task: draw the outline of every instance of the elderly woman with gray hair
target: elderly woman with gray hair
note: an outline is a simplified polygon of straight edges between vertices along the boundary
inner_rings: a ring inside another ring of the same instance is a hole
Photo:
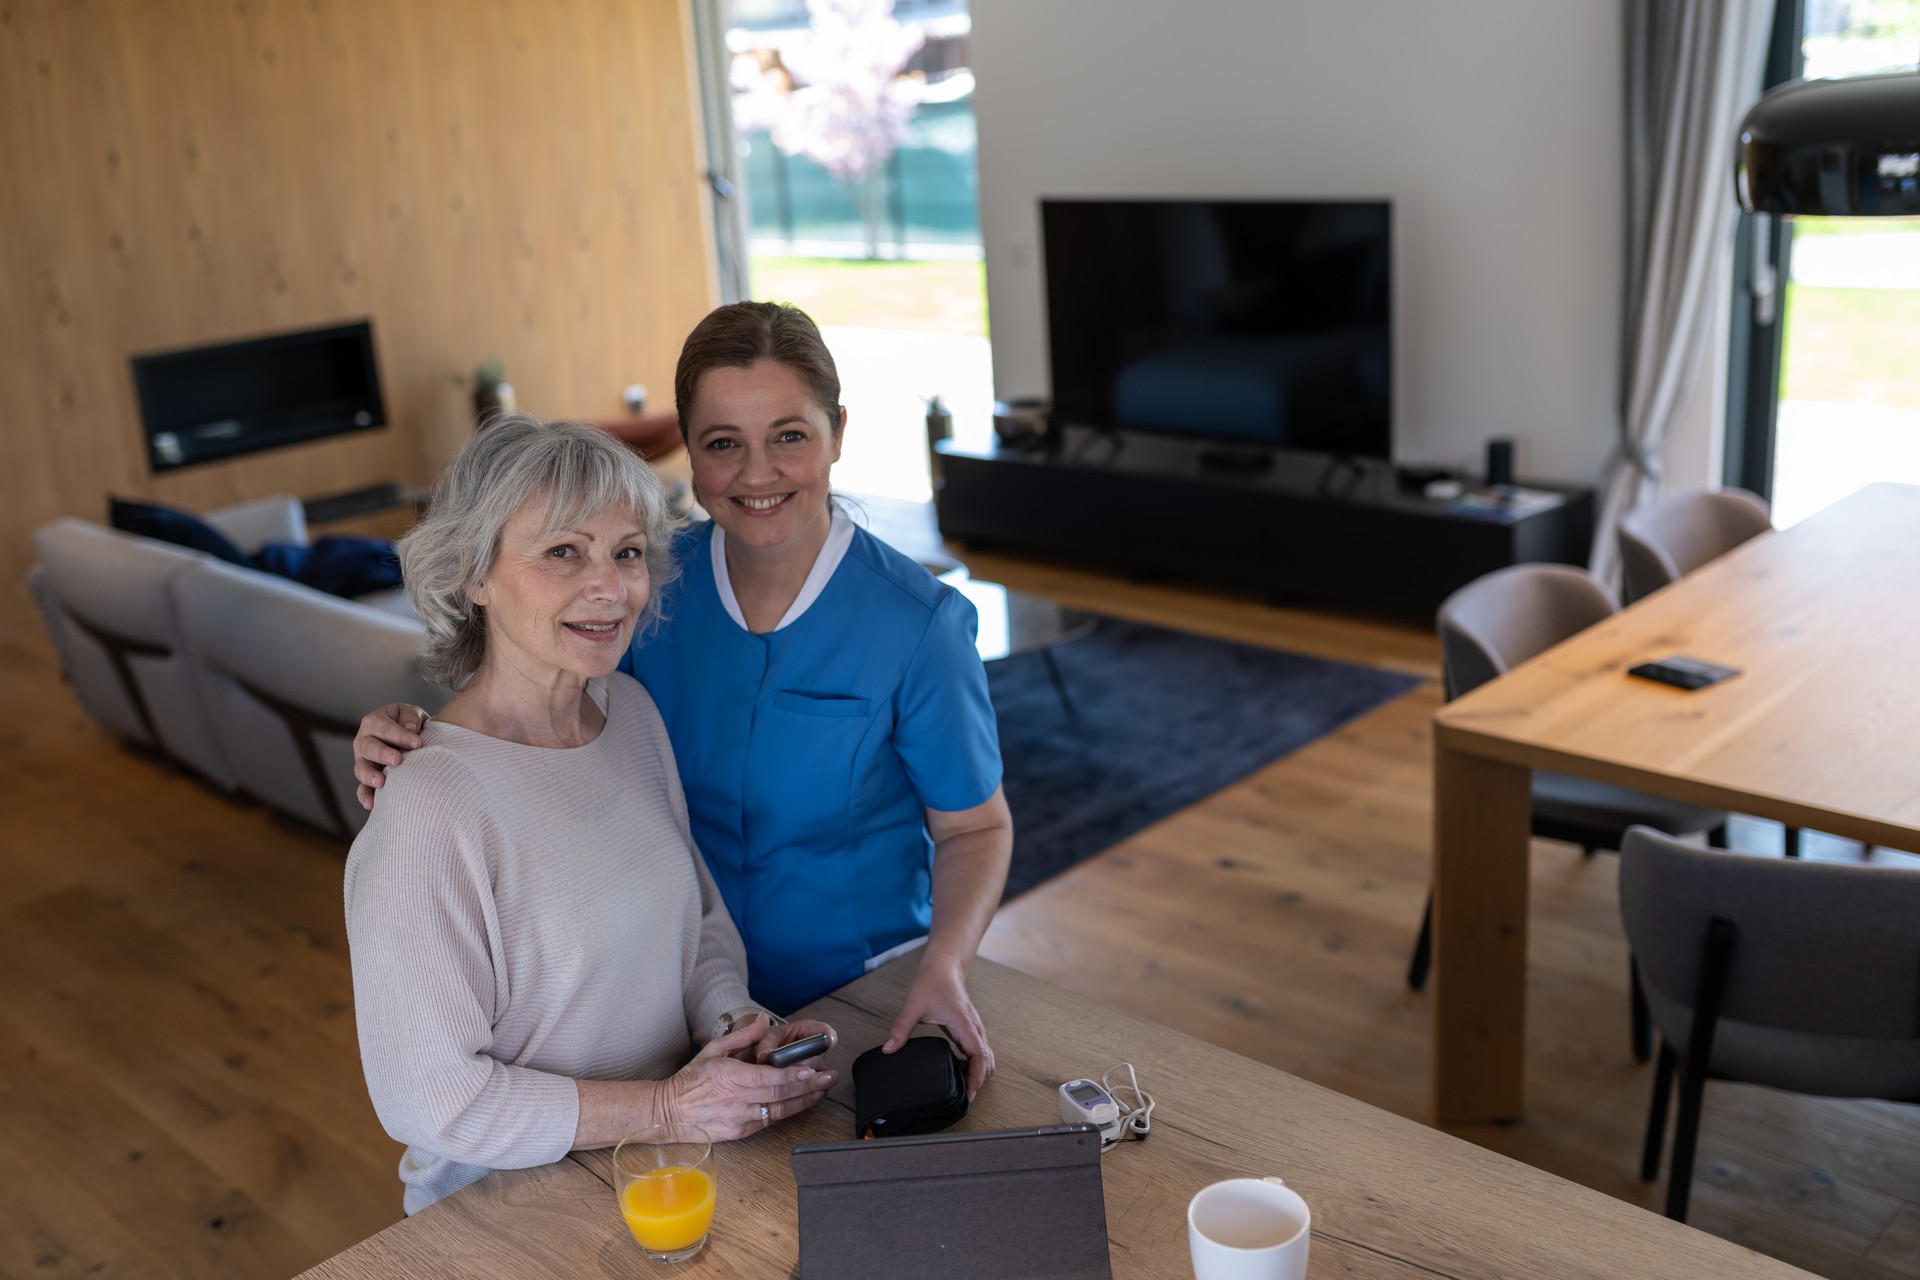
[[[817,1103],[834,1077],[805,1065],[780,1069],[757,1062],[782,1042],[830,1029],[819,1023],[774,1024],[750,1003],[741,940],[692,838],[675,762],[659,715],[643,686],[615,669],[671,572],[663,500],[653,474],[623,447],[595,429],[512,414],[476,435],[438,482],[430,512],[399,545],[409,595],[429,634],[423,667],[434,681],[459,689],[390,784],[347,860],[345,896],[360,1042],[369,1091],[385,1129],[408,1147],[399,1167],[409,1214],[497,1169],[548,1164],[573,1149],[607,1146],[654,1123],[696,1123],[718,1140],[742,1136]],[[697,1045],[715,1027],[734,1028]]]

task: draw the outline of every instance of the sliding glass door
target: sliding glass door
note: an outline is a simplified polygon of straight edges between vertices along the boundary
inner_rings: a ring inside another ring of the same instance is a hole
[[[1877,479],[1920,483],[1920,330],[1920,222],[1909,220],[1800,218],[1790,223],[1744,214],[1738,262],[1726,480],[1770,496],[1777,526],[1786,527]],[[1781,0],[1767,76],[1769,85],[1799,76],[1834,77],[1913,69],[1920,64],[1920,0]]]
[[[734,249],[722,255],[723,293],[799,304],[819,323],[838,364],[850,420],[834,482],[844,492],[922,502],[930,495],[926,415],[936,395],[959,428],[988,429],[992,390],[978,203],[968,0],[699,0],[711,149],[726,162],[726,223]]]

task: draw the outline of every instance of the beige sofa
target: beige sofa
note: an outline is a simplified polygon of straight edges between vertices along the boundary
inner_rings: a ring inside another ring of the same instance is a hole
[[[66,517],[41,527],[34,535],[38,560],[27,577],[61,664],[84,711],[111,732],[164,753],[224,789],[245,792],[320,829],[351,835],[365,819],[352,797],[350,729],[362,711],[390,701],[409,701],[437,710],[450,695],[421,679],[413,663],[425,633],[398,590],[350,601],[173,545]],[[300,502],[284,496],[212,513],[205,518],[249,555],[268,541],[307,541]]]

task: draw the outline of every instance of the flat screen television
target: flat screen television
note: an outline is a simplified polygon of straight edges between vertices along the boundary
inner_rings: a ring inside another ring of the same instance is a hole
[[[1355,457],[1391,456],[1392,300],[1391,206],[1387,201],[1047,199],[1042,212],[1053,408],[1060,423],[1176,435],[1225,446],[1274,448]]]
[[[153,471],[159,472],[327,436],[382,427],[386,421],[369,320],[230,343],[133,356],[131,364]]]

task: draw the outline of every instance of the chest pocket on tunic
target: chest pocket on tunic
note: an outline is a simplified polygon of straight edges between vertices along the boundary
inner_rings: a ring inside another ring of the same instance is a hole
[[[811,845],[818,854],[836,852],[846,843],[853,801],[852,792],[856,756],[870,726],[871,700],[863,697],[820,695],[780,689],[769,698],[766,727],[773,731],[764,743],[778,754],[771,762],[781,780],[777,819],[785,838],[781,843]]]

